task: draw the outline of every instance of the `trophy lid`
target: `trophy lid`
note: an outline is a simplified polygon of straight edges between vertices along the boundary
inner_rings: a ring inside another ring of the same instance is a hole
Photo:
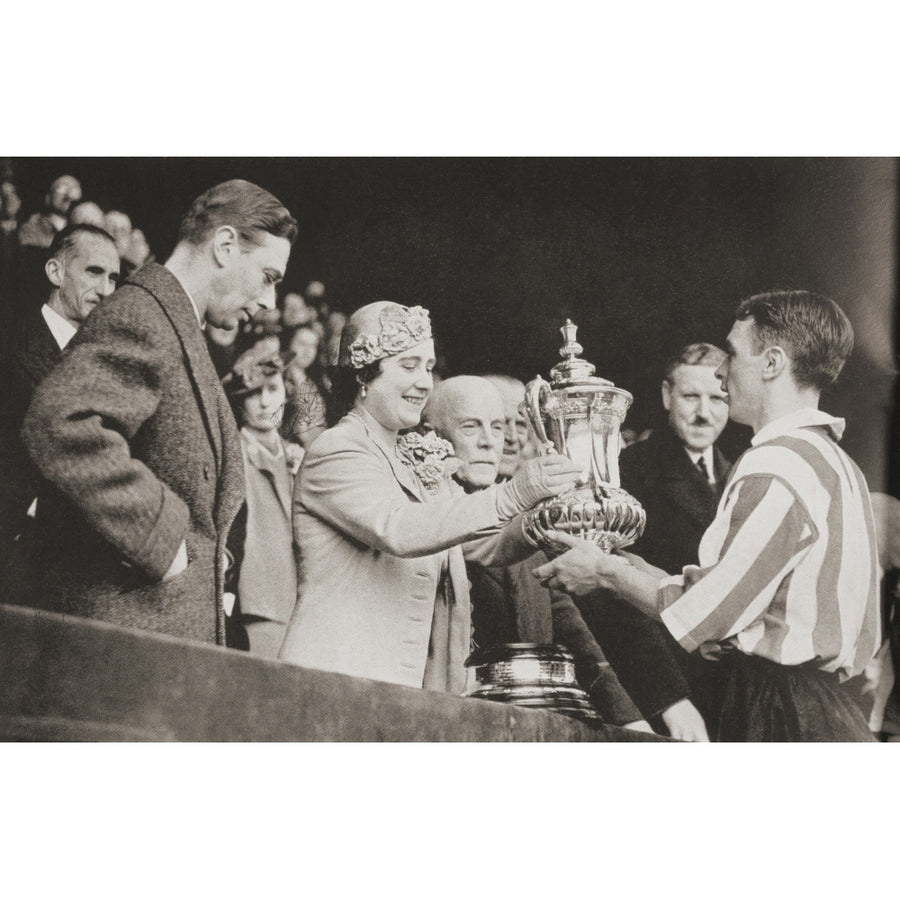
[[[559,363],[550,370],[551,386],[555,388],[579,384],[610,387],[614,386],[612,381],[594,375],[596,368],[592,363],[580,358],[583,348],[576,340],[577,327],[568,317],[565,323],[560,329],[564,339],[564,343],[558,353],[563,357],[563,362]]]

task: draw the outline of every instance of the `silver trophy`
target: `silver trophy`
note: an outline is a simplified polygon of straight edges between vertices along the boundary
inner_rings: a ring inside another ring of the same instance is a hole
[[[540,442],[540,453],[562,453],[581,467],[584,474],[578,484],[556,497],[542,501],[524,516],[523,527],[525,537],[535,547],[553,552],[567,549],[549,539],[548,532],[557,531],[589,540],[608,552],[628,546],[641,536],[645,523],[645,512],[637,500],[620,487],[618,460],[621,425],[634,398],[630,393],[595,375],[595,366],[579,357],[584,350],[576,340],[577,328],[568,318],[561,330],[565,343],[560,351],[563,361],[552,368],[550,383],[538,376],[527,385],[523,408]]]
[[[466,666],[473,670],[475,683],[464,696],[552,711],[588,722],[597,723],[602,721],[588,694],[579,685],[576,679],[574,658],[564,647],[552,644],[512,643],[477,649],[466,661]]]

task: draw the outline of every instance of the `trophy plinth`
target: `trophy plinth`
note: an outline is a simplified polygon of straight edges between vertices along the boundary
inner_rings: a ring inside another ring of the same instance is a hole
[[[523,408],[538,437],[541,453],[561,453],[583,468],[581,483],[558,496],[542,501],[524,516],[523,529],[526,539],[535,547],[556,552],[566,549],[550,540],[547,533],[554,530],[589,540],[608,552],[628,546],[640,537],[645,523],[645,513],[640,503],[620,487],[618,461],[620,428],[633,399],[631,394],[607,380],[594,375],[595,366],[579,357],[583,348],[574,340],[578,328],[569,319],[561,329],[565,342],[559,353],[564,359],[552,369],[549,383],[539,376],[528,384]]]
[[[576,681],[574,657],[560,645],[525,643],[513,643],[478,649],[466,661],[466,666],[474,672],[475,684],[463,696],[552,711],[591,723],[600,723],[602,719],[587,694]]]

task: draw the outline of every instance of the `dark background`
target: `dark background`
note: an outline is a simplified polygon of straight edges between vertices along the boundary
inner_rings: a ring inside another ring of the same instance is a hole
[[[626,424],[639,429],[658,423],[660,370],[664,359],[685,343],[702,339],[722,344],[739,298],[771,287],[801,287],[828,293],[845,306],[857,332],[857,349],[838,389],[822,405],[848,418],[847,444],[876,488],[883,484],[894,369],[893,347],[895,161],[879,159],[501,158],[165,158],[15,159],[15,172],[25,214],[39,207],[49,181],[65,171],[80,178],[85,198],[128,212],[161,262],[172,248],[180,218],[194,197],[212,184],[239,176],[271,189],[299,219],[300,230],[285,280],[284,290],[301,290],[313,278],[325,282],[330,302],[347,310],[380,298],[425,306],[432,311],[439,350],[446,356],[448,374],[502,370],[528,381],[558,361],[559,327],[568,315],[579,325],[579,339],[600,374],[636,395]]]

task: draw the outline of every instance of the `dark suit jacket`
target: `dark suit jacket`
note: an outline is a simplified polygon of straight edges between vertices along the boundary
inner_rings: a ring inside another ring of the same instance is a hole
[[[43,583],[39,603],[49,609],[202,641],[224,643],[223,591],[225,538],[245,495],[242,457],[234,419],[205,346],[203,334],[190,300],[175,277],[161,265],[148,264],[95,308],[69,346],[62,360],[37,389],[23,428],[24,443],[48,484],[39,495],[34,547]],[[183,539],[187,541],[188,569],[169,581],[161,581]]]
[[[641,502],[646,512],[647,523],[642,537],[628,549],[670,574],[680,573],[685,565],[696,563],[700,539],[715,515],[718,497],[691,460],[678,438],[667,426],[652,433],[650,437],[625,449],[619,459],[622,486]],[[679,700],[689,696],[700,707],[708,705],[698,694],[701,689],[696,683],[709,671],[706,662],[698,657],[691,657],[674,641],[662,625],[651,621],[621,599],[608,596],[601,602],[579,603],[623,685],[647,717],[655,716]],[[714,469],[719,486],[723,484],[730,465],[718,449],[714,446]]]
[[[21,326],[8,336],[7,356],[2,365],[2,382],[3,414],[0,418],[0,554],[5,556],[14,537],[21,532],[27,511],[38,490],[39,476],[21,441],[20,432],[25,415],[36,387],[56,364],[62,353],[43,317],[40,307],[29,310]]]
[[[606,722],[620,726],[644,718],[622,686],[571,597],[565,594],[547,591],[533,576],[533,569],[547,562],[547,556],[540,550],[523,561],[504,566],[487,566],[470,560],[466,564],[471,586],[472,619],[474,641],[480,647],[519,642],[562,644],[574,655],[578,680],[584,688],[590,690],[591,698]]]

